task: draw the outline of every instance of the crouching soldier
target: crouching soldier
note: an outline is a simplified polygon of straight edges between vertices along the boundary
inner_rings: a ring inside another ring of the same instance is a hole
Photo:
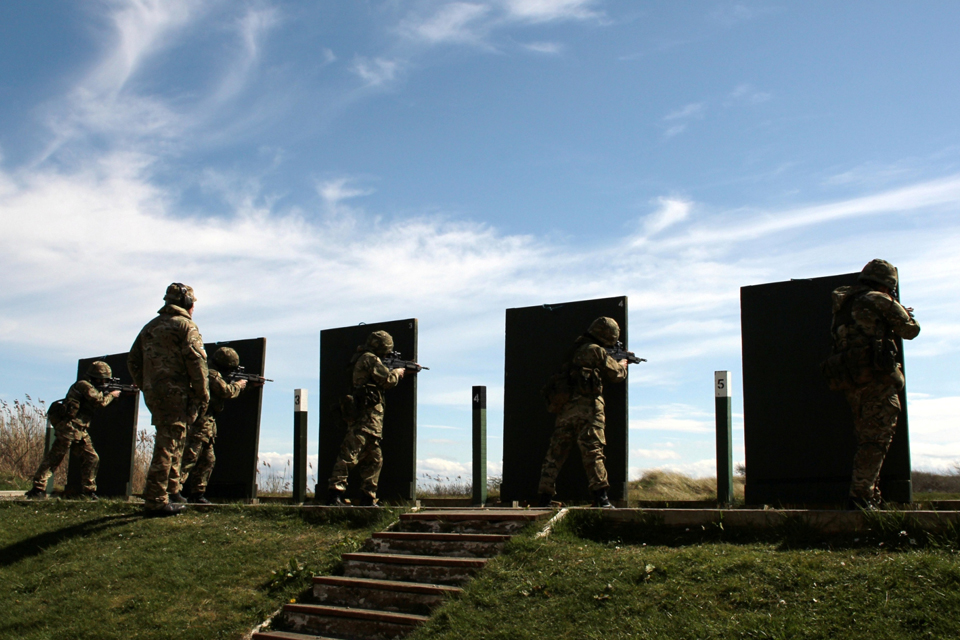
[[[211,504],[204,495],[215,464],[214,442],[217,436],[216,415],[223,410],[226,401],[237,397],[247,387],[247,380],[228,382],[230,375],[239,365],[239,355],[233,348],[221,347],[212,356],[213,365],[209,369],[208,377],[210,396],[210,402],[205,413],[201,414],[188,430],[178,481],[183,488],[182,495],[175,487],[170,498],[176,501],[187,499],[190,503]]]
[[[328,505],[344,505],[342,497],[347,488],[349,472],[357,466],[362,484],[361,489],[363,493],[359,506],[376,506],[376,496],[379,478],[383,463],[380,441],[382,437],[384,414],[384,392],[396,386],[404,376],[405,368],[388,369],[380,359],[391,353],[394,347],[392,336],[385,331],[375,331],[368,336],[364,345],[360,345],[351,360],[352,403],[348,402],[349,409],[343,411],[348,427],[329,481]]]
[[[64,400],[53,404],[48,415],[56,433],[54,444],[44,457],[33,478],[33,488],[24,495],[29,498],[45,498],[47,480],[58,467],[67,453],[73,451],[80,463],[81,494],[96,501],[96,477],[99,464],[99,457],[94,448],[88,430],[94,413],[107,405],[121,394],[118,390],[104,394],[96,388],[112,377],[112,369],[103,361],[94,361],[88,368],[84,377],[71,386]]]

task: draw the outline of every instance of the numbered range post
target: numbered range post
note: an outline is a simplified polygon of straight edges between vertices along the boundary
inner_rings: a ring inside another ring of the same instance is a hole
[[[472,391],[472,430],[473,472],[472,484],[473,490],[472,502],[476,505],[485,505],[487,498],[487,445],[486,430],[487,426],[486,413],[486,386],[473,386]]]
[[[732,404],[731,377],[729,371],[716,371],[714,387],[715,395],[716,427],[717,490],[717,500],[720,505],[726,505],[733,502],[732,435]]]
[[[308,394],[307,389],[294,389],[294,442],[293,465],[293,495],[292,500],[294,504],[302,504],[306,501],[307,463],[308,406]]]

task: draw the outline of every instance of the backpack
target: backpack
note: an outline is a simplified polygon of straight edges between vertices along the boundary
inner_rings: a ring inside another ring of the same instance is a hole
[[[76,418],[79,411],[80,405],[79,401],[68,394],[66,398],[51,403],[47,413],[47,417],[53,427],[58,427]]]
[[[565,363],[558,372],[552,375],[541,389],[541,393],[546,403],[548,412],[556,414],[560,413],[563,408],[570,400],[573,394],[573,386],[571,383],[571,367],[570,363]]]

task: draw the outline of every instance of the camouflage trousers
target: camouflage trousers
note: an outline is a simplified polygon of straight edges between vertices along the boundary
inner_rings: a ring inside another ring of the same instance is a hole
[[[143,495],[145,505],[148,510],[161,509],[168,501],[168,492],[173,493],[179,490],[179,473],[180,459],[185,441],[186,425],[182,423],[156,424],[156,436],[152,460],[147,475]]]
[[[355,423],[348,430],[342,443],[338,458],[333,468],[329,482],[329,488],[344,492],[348,484],[348,477],[351,470],[356,467],[361,480],[361,490],[372,498],[376,497],[379,478],[383,463],[383,459],[380,444],[380,438],[363,430]]]
[[[850,488],[850,496],[878,503],[881,497],[878,485],[880,471],[896,429],[898,418],[901,408],[896,386],[880,383],[861,386],[846,392],[846,398],[853,412],[854,426],[858,444],[854,459],[852,478]]]
[[[186,439],[180,466],[179,481],[187,494],[204,494],[215,464],[214,440],[203,433],[195,433],[192,428]]]
[[[93,446],[89,435],[86,431],[74,429],[70,424],[56,430],[56,438],[51,448],[45,455],[33,477],[33,485],[36,490],[45,491],[48,479],[59,466],[69,451],[73,450],[73,458],[79,461],[81,490],[85,493],[96,492],[96,477],[99,464],[99,457]]]
[[[586,472],[590,490],[595,491],[609,487],[608,476],[604,465],[605,427],[604,402],[602,398],[576,397],[566,405],[558,416],[541,471],[539,493],[553,496],[556,492],[556,481],[561,469],[569,454],[574,442],[579,446],[583,465]]]

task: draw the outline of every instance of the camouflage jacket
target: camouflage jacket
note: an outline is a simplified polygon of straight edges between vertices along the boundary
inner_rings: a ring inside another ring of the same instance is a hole
[[[359,417],[357,423],[362,429],[380,437],[382,433],[382,427],[385,402],[383,392],[394,387],[399,383],[400,377],[396,370],[389,370],[376,355],[369,351],[363,351],[354,363],[352,374],[352,381],[355,399],[358,403]]]
[[[920,326],[901,304],[889,295],[862,285],[840,287],[832,292],[833,323],[832,330],[834,354],[841,354],[855,382],[866,382],[877,373],[903,379],[896,361],[896,337],[911,340],[919,334]]]
[[[226,400],[237,398],[242,390],[237,383],[228,383],[217,369],[210,368],[208,377],[210,394],[210,401],[205,413],[199,416],[191,431],[191,435],[200,438],[206,442],[211,442],[216,438],[217,432],[216,415],[223,410]]]
[[[215,415],[223,410],[226,400],[237,398],[243,389],[236,382],[232,383],[227,382],[222,375],[217,369],[211,368],[208,375],[210,398],[207,413]]]
[[[88,429],[95,412],[109,404],[115,399],[113,395],[101,393],[93,384],[84,378],[74,383],[70,388],[66,396],[67,400],[77,400],[79,408],[75,417],[66,424],[77,430],[84,430]]]
[[[145,401],[153,416],[153,424],[192,423],[209,402],[208,365],[202,337],[187,311],[176,305],[168,304],[159,310],[159,315],[143,327],[132,346],[128,358],[128,368],[135,383],[143,391]]]
[[[585,342],[576,348],[571,363],[571,374],[573,378],[573,399],[579,396],[584,397],[599,397],[602,393],[604,383],[618,383],[624,381],[627,376],[627,367],[614,360],[603,347],[591,342]]]

